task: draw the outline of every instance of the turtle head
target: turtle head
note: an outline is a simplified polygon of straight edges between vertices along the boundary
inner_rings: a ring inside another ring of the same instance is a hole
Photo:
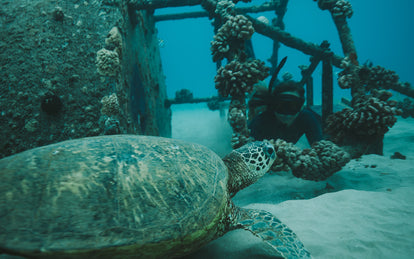
[[[269,170],[276,158],[275,150],[272,144],[268,142],[259,141],[255,142],[249,143],[233,151],[222,159],[227,166],[229,173],[228,187],[230,195],[233,196],[240,190],[250,185],[255,182]]]

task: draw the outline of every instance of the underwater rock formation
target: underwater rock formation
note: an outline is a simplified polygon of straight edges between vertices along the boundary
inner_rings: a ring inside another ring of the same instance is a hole
[[[241,62],[238,60],[234,60],[224,66],[219,68],[215,77],[215,86],[218,90],[221,96],[225,97],[229,96],[244,96],[245,93],[251,93],[253,89],[253,85],[259,81],[264,80],[268,75],[268,69],[263,62],[259,60],[252,60]]]
[[[314,143],[310,149],[304,149],[302,150],[293,144],[280,139],[269,141],[274,145],[277,157],[271,169],[273,171],[286,171],[291,170],[293,175],[306,180],[319,181],[325,180],[336,172],[340,171],[342,167],[346,165],[350,160],[350,155],[342,149],[330,141],[324,140]]]

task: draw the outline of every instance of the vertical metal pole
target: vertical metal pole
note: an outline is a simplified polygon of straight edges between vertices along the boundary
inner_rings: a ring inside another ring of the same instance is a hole
[[[313,106],[314,97],[313,86],[314,84],[312,75],[311,77],[310,75],[306,82],[306,101],[307,107]]]
[[[333,78],[332,59],[332,55],[329,55],[325,56],[322,62],[323,67],[322,68],[322,120],[323,126],[324,126],[326,119],[329,115],[333,113]]]

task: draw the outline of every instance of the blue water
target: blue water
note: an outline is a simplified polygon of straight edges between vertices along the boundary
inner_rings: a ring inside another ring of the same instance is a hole
[[[414,84],[414,36],[412,32],[414,21],[412,14],[414,7],[414,1],[408,0],[389,1],[385,0],[372,0],[352,1],[354,13],[348,21],[354,40],[359,58],[359,62],[363,63],[367,60],[397,72],[401,80]],[[218,94],[214,86],[214,77],[216,73],[216,67],[211,58],[210,43],[213,37],[213,28],[210,21],[206,18],[166,21],[157,23],[158,37],[164,41],[161,51],[164,72],[166,76],[167,91],[170,98],[174,98],[176,91],[185,88],[189,89],[193,92],[195,97],[206,97]],[[319,9],[316,2],[309,0],[298,0],[289,2],[284,21],[288,32],[309,42],[319,44],[324,40],[328,40],[331,44],[331,48],[336,54],[343,56],[342,50],[337,31],[328,11],[323,11]],[[279,53],[279,57],[288,56],[288,61],[281,73],[290,72],[296,80],[300,79],[299,65],[309,65],[309,56],[305,55],[299,51],[282,46]],[[272,40],[256,33],[252,38],[256,57],[266,62],[267,66],[271,64],[266,60],[270,57],[272,50]],[[315,104],[320,103],[321,69],[320,67],[314,72]],[[201,6],[193,7],[158,9],[155,14],[197,11],[201,10]],[[335,87],[334,97],[337,102],[342,97],[349,97],[349,91]],[[252,14],[255,18],[263,14],[270,20],[275,16],[272,12]],[[259,5],[264,0],[257,0],[252,3]],[[243,2],[236,5],[243,6]],[[340,72],[338,68],[333,72]]]

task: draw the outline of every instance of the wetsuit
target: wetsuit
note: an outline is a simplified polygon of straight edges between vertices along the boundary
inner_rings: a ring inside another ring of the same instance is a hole
[[[272,112],[266,111],[258,115],[250,122],[249,127],[251,131],[251,136],[258,140],[269,139],[282,139],[288,142],[295,143],[299,140],[302,135],[305,134],[310,144],[322,140],[322,133],[321,124],[319,116],[309,109],[304,108],[290,126],[288,126],[277,119],[275,115]]]

